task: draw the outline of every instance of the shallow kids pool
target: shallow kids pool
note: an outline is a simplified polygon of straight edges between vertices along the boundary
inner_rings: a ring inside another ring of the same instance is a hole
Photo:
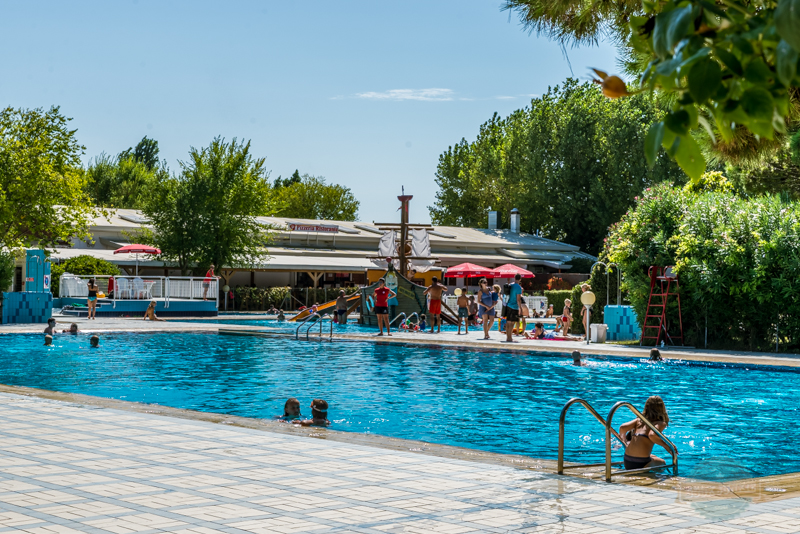
[[[659,394],[665,399],[672,421],[666,433],[680,448],[680,475],[712,480],[725,480],[800,471],[800,461],[785,433],[798,419],[797,399],[800,392],[797,371],[786,369],[676,363],[654,364],[616,360],[596,361],[587,367],[574,367],[565,358],[354,342],[308,343],[280,337],[240,337],[205,333],[103,334],[100,349],[89,349],[88,335],[57,335],[54,347],[43,347],[41,335],[0,334],[0,383],[71,392],[212,412],[267,418],[280,414],[286,397],[299,397],[306,415],[312,397],[328,400],[333,429],[377,434],[555,460],[557,454],[558,414],[569,397],[582,396],[604,413],[618,400],[628,400],[641,407],[648,395]],[[577,406],[567,423],[567,459],[583,461],[603,461],[603,427]],[[619,410],[615,427],[628,418],[628,412]]]

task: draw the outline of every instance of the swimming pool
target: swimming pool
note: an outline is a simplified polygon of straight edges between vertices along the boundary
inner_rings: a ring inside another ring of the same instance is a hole
[[[613,360],[595,362],[589,367],[574,367],[562,358],[359,342],[308,343],[286,338],[225,336],[207,333],[103,334],[100,349],[88,349],[88,336],[57,335],[54,347],[43,347],[41,335],[13,334],[0,335],[0,383],[79,393],[205,411],[264,418],[280,414],[286,397],[297,396],[307,414],[311,398],[324,398],[331,404],[332,429],[376,434],[549,459],[557,458],[558,416],[565,401],[577,395],[591,401],[603,415],[617,400],[629,400],[640,407],[651,393],[663,396],[673,420],[666,433],[680,448],[680,475],[710,480],[725,480],[800,471],[800,460],[785,432],[797,422],[800,387],[795,370],[673,363],[659,364]],[[578,406],[567,422],[567,460],[603,461],[603,428]],[[620,409],[614,426],[624,422],[629,414]]]

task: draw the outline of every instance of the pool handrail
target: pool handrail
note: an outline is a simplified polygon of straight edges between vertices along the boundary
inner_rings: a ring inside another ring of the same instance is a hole
[[[318,319],[317,323],[318,322],[320,326],[320,337],[321,339],[322,327],[322,323],[327,319],[331,321],[331,338],[332,336],[332,317],[326,313],[320,314],[317,312],[314,313]],[[306,341],[308,341],[310,336],[310,329],[314,326],[314,322],[311,321],[305,331],[306,335]]]
[[[587,467],[595,467],[607,465],[610,458],[609,447],[607,447],[607,454],[605,462],[597,464],[578,464],[564,467],[564,452],[565,430],[566,415],[570,408],[575,404],[579,404],[586,408],[604,428],[608,428],[606,421],[591,405],[589,402],[581,398],[571,398],[562,409],[559,420],[558,466],[557,473],[563,475],[564,469],[573,469]],[[625,443],[617,431],[612,428],[613,435],[624,445]],[[607,437],[607,443],[610,443],[610,437]],[[623,462],[614,462],[615,466]]]
[[[322,332],[323,322],[327,320],[330,323],[329,340],[332,341],[333,325],[333,316],[327,313],[326,313],[321,316],[319,323],[320,328],[319,329],[319,336],[322,340]],[[308,335],[307,338],[308,340]]]
[[[299,331],[302,327],[304,325],[313,318],[315,317],[319,318],[320,316],[318,313],[314,312],[302,320],[297,327],[296,330],[295,336],[296,340],[299,340]]]
[[[391,322],[390,320],[389,326],[391,327],[397,320],[401,318],[401,316],[405,318],[406,316],[405,312],[400,312]]]
[[[630,402],[624,401],[619,401],[612,406],[606,419],[606,466],[605,475],[606,481],[611,481],[611,477],[620,474],[635,474],[647,472],[656,469],[663,469],[672,468],[673,476],[677,476],[678,472],[678,450],[674,443],[670,440],[634,406]],[[626,407],[635,415],[669,447],[665,447],[672,457],[672,464],[667,464],[659,466],[647,467],[639,469],[623,470],[612,473],[610,461],[611,451],[610,437],[612,432],[619,438],[619,436],[612,427],[614,413],[621,407]]]

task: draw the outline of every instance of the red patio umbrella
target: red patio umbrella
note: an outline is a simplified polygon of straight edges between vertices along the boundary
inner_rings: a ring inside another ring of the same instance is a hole
[[[505,264],[494,269],[491,276],[495,278],[514,278],[518,273],[523,278],[534,278],[535,276],[532,272],[512,264]]]
[[[491,269],[470,263],[464,263],[448,268],[445,274],[445,277],[452,278],[461,278],[484,277],[493,277],[493,272]]]
[[[131,254],[136,254],[136,275],[138,275],[138,254],[145,254],[156,255],[161,253],[161,250],[157,248],[151,246],[139,244],[129,244],[115,250],[114,254],[124,253]]]

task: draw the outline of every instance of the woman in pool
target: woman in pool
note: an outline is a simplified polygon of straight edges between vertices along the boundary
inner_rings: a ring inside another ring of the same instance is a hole
[[[285,403],[283,416],[278,416],[277,418],[282,421],[289,422],[300,419],[302,417],[301,412],[300,403],[297,398],[289,398]]]
[[[87,309],[88,307],[88,320],[95,319],[96,312],[97,296],[99,289],[99,287],[96,283],[94,278],[90,278],[87,285],[88,286]]]
[[[657,444],[666,449],[666,445],[657,434],[648,428],[641,419],[637,418],[622,425],[619,429],[620,436],[627,440],[627,433],[630,432],[630,439],[626,444],[624,459],[625,469],[635,469],[665,465],[665,460],[651,454],[654,445]],[[669,417],[664,403],[660,396],[651,396],[646,401],[643,412],[644,417],[649,421],[661,432],[669,425]]]

